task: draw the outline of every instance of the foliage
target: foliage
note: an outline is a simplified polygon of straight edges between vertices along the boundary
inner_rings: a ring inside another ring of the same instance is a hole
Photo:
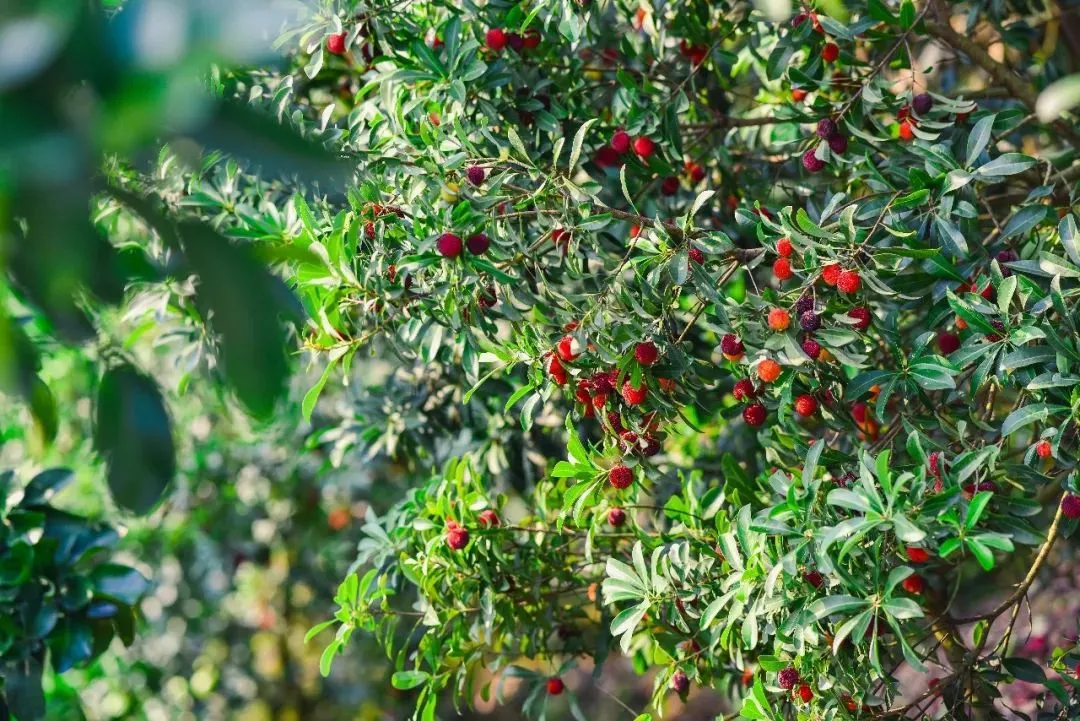
[[[171,139],[152,164],[135,165],[125,147],[90,147],[107,184],[66,194],[16,174],[7,241],[11,287],[35,333],[82,341],[123,327],[86,298],[163,309],[153,321],[162,346],[174,332],[188,377],[220,368],[247,409],[268,416],[288,373],[290,294],[303,306],[302,342],[317,380],[302,395],[310,449],[344,472],[378,457],[402,467],[414,483],[393,506],[368,512],[357,558],[337,590],[335,615],[308,635],[324,642],[323,674],[357,635],[373,635],[394,662],[393,687],[416,694],[416,717],[432,720],[445,693],[461,704],[503,695],[509,680],[525,685],[524,713],[538,719],[563,708],[583,719],[582,698],[556,680],[575,666],[626,657],[640,674],[653,671],[652,713],[696,686],[722,690],[743,718],[1006,717],[1000,685],[1014,678],[1043,685],[1039,718],[1075,717],[1074,674],[1052,678],[1013,651],[1017,613],[1059,541],[1073,534],[1080,511],[1075,470],[1078,393],[1076,200],[1080,139],[1071,118],[1037,116],[1038,91],[1070,68],[1069,48],[1048,42],[1059,19],[1025,3],[864,2],[789,9],[778,3],[378,2],[323,2],[279,36],[290,65],[213,72],[218,111],[204,128],[246,131],[198,164],[182,164],[188,145]],[[127,351],[130,344],[104,342],[103,369],[94,439],[120,505],[147,511],[173,475],[176,455],[163,395]],[[249,137],[285,138],[284,125],[333,149],[305,147],[330,177],[345,156],[356,168],[344,191],[317,173],[282,177],[283,159]],[[35,353],[18,353],[14,387],[40,409]],[[153,278],[111,272],[120,248],[145,258]],[[904,669],[930,673],[938,682],[904,686]],[[1075,649],[1060,650],[1053,669],[1074,668]],[[102,256],[107,262],[77,263],[67,275],[54,262]],[[71,280],[62,293],[44,292],[44,277]],[[283,271],[289,291],[260,261]],[[970,590],[990,586],[988,604]]]

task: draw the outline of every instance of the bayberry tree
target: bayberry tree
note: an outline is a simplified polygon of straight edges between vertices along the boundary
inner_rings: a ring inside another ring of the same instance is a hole
[[[395,660],[394,686],[414,692],[418,718],[434,719],[440,698],[503,697],[508,679],[527,687],[520,702],[530,718],[563,709],[582,716],[568,673],[585,659],[598,667],[621,655],[654,679],[651,715],[702,687],[719,690],[743,718],[1008,718],[998,686],[1015,678],[1044,685],[1036,705],[1047,718],[1075,716],[1075,648],[1061,648],[1049,668],[1016,655],[1022,605],[1080,518],[1076,466],[1080,347],[1076,332],[1080,261],[1075,215],[1080,137],[1068,112],[1072,65],[1070,8],[1014,2],[716,3],[444,2],[324,2],[281,34],[290,66],[216,72],[222,94],[265,106],[351,163],[355,176],[343,186],[261,179],[257,157],[174,177],[172,147],[151,171],[120,173],[108,190],[110,213],[139,215],[151,236],[191,255],[197,289],[221,293],[203,303],[182,286],[170,297],[194,319],[233,323],[202,343],[242,346],[244,324],[230,311],[231,270],[270,257],[282,270],[308,316],[300,341],[319,378],[302,402],[315,427],[309,441],[338,465],[382,455],[409,469],[414,488],[384,516],[369,515],[354,568],[338,589],[339,612],[309,635],[325,644],[324,673],[357,632],[375,635]],[[344,421],[316,412],[344,382],[351,389]],[[233,357],[225,368],[244,401],[262,397]],[[276,305],[283,297],[252,269],[263,293],[246,304]],[[197,249],[209,244],[235,261],[223,271]],[[152,210],[160,199],[173,214],[162,221]]]

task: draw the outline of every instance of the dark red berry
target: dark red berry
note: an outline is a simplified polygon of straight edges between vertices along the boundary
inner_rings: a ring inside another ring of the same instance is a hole
[[[547,680],[546,686],[548,694],[553,696],[557,696],[562,694],[565,688],[565,685],[561,678],[557,677],[552,677]]]
[[[645,366],[651,366],[658,360],[658,350],[655,344],[649,341],[638,343],[635,347],[635,358],[640,365]]]
[[[778,673],[778,684],[782,689],[787,690],[793,689],[800,680],[800,673],[793,667],[786,667]]]
[[[677,694],[682,695],[686,694],[689,691],[690,683],[689,679],[683,671],[679,670],[672,676],[671,683],[671,687]]]
[[[802,165],[808,172],[815,173],[825,168],[826,162],[817,157],[815,149],[811,148],[806,151],[802,157]]]
[[[448,523],[448,528],[446,534],[446,541],[449,548],[456,551],[464,549],[469,541],[469,535],[468,530],[454,523],[451,527]]]
[[[822,346],[815,340],[811,338],[807,338],[802,343],[802,351],[813,360],[817,360],[822,352]]]
[[[512,49],[517,52],[520,52],[524,46],[524,38],[519,33],[511,32],[506,35],[506,44]]]
[[[807,332],[811,332],[820,328],[821,324],[820,316],[819,316],[812,310],[808,310],[800,314],[799,319],[800,327]]]
[[[794,309],[795,313],[801,316],[804,313],[814,309],[814,299],[808,294],[803,293],[794,304]]]
[[[620,508],[611,508],[608,513],[607,520],[610,525],[617,528],[623,526],[627,517],[626,512]]]
[[[827,62],[833,62],[839,57],[839,48],[834,42],[827,42],[821,52],[822,59]]]
[[[838,130],[837,123],[830,118],[823,118],[818,122],[816,132],[819,138],[827,140],[833,137],[837,134]]]
[[[923,590],[925,586],[925,581],[921,575],[913,574],[904,579],[902,586],[907,592],[914,594],[920,594]]]
[[[1064,516],[1069,519],[1075,519],[1080,518],[1080,496],[1069,493],[1064,496],[1061,503],[1062,511]]]
[[[933,98],[927,93],[921,93],[912,98],[911,106],[915,113],[921,116],[929,113],[933,105]]]
[[[342,55],[345,51],[345,33],[336,33],[328,36],[326,43],[326,48],[329,53],[337,55]]]
[[[804,574],[803,579],[809,584],[815,588],[821,588],[824,582],[824,576],[818,571],[814,570]]]
[[[478,233],[469,237],[466,242],[466,246],[472,255],[482,255],[490,248],[490,242],[485,233]]]
[[[857,321],[855,324],[855,328],[859,330],[865,330],[870,326],[872,318],[869,309],[862,307],[858,307],[850,310],[847,315]]]
[[[661,184],[661,193],[666,196],[674,195],[679,189],[679,181],[677,177],[671,176],[664,178]]]
[[[466,177],[471,184],[475,186],[479,186],[485,181],[485,169],[479,166],[469,166],[466,170]]]
[[[612,149],[619,154],[623,154],[629,151],[631,144],[631,138],[629,134],[623,130],[620,129],[613,133],[609,144]]]
[[[621,389],[621,394],[625,402],[630,405],[640,405],[645,399],[647,395],[647,387],[643,381],[638,387],[634,387],[630,379],[626,379]]]
[[[461,254],[463,246],[462,240],[458,235],[451,233],[444,233],[439,238],[436,245],[438,253],[444,257],[452,259],[457,257]]]
[[[937,334],[936,340],[939,351],[944,355],[948,355],[955,351],[959,348],[961,343],[960,339],[956,334],[943,330]]]
[[[732,392],[735,399],[740,402],[746,401],[755,397],[756,393],[752,380],[744,377],[735,383]]]
[[[838,155],[842,155],[847,151],[849,142],[847,137],[841,134],[837,134],[828,139],[828,143],[831,150]]]
[[[765,422],[767,414],[765,406],[760,403],[754,403],[745,407],[742,412],[743,419],[750,427],[759,427]]]
[[[741,340],[735,334],[725,334],[721,340],[721,351],[724,356],[730,360],[736,360],[742,357],[745,352],[745,348]]]
[[[689,248],[688,255],[690,261],[698,265],[704,264],[705,260],[705,254],[698,248],[693,246]]]
[[[624,489],[630,486],[633,481],[633,472],[631,468],[620,464],[610,469],[609,474],[609,481],[612,486],[618,489]]]
[[[490,509],[486,509],[478,515],[478,521],[481,527],[492,528],[500,526],[500,518],[494,510]]]

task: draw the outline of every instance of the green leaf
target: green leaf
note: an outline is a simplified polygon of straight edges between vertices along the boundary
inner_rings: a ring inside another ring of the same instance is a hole
[[[988,179],[992,180],[1020,173],[1034,166],[1036,162],[1032,157],[1019,153],[1004,153],[978,168],[973,172],[976,177],[984,180]]]
[[[966,529],[973,529],[977,524],[991,499],[995,493],[988,491],[983,491],[976,494],[969,505],[965,522]]]
[[[589,128],[596,122],[597,118],[591,118],[583,123],[576,133],[573,141],[571,153],[568,167],[572,173],[577,164],[580,157],[583,143]]]
[[[964,540],[964,544],[969,549],[980,565],[986,571],[992,570],[995,564],[993,553],[988,547],[978,540],[969,537]]]
[[[1031,683],[1042,684],[1046,682],[1046,676],[1042,667],[1029,659],[1017,657],[1008,657],[1003,660],[1004,668],[1017,679]]]
[[[318,624],[310,629],[305,635],[304,640],[304,644],[308,643],[320,633],[338,622],[335,618]]]
[[[394,688],[401,690],[407,690],[412,689],[426,682],[431,677],[427,672],[416,670],[394,672],[391,680]]]
[[[1001,238],[1005,239],[1015,236],[1024,236],[1045,219],[1048,207],[1041,205],[1031,205],[1021,209],[1009,218],[1001,232]]]
[[[170,419],[162,396],[154,381],[126,363],[106,370],[102,377],[97,394],[93,444],[105,460],[110,491],[118,504],[136,513],[147,513],[155,506],[176,472],[175,450]]]
[[[968,137],[965,157],[967,166],[971,166],[986,147],[991,137],[992,127],[996,118],[996,114],[989,114],[979,119],[976,123]]]
[[[338,361],[339,357],[333,357],[327,363],[318,381],[308,390],[303,399],[301,407],[303,416],[305,420],[310,422],[311,416],[316,405],[319,397],[325,386],[330,376],[333,369]]]
[[[813,620],[819,620],[830,615],[863,608],[869,604],[867,600],[848,595],[836,595],[823,597],[812,602],[807,608]]]
[[[1015,410],[1006,417],[1001,427],[1001,437],[1006,437],[1023,427],[1035,422],[1047,420],[1052,407],[1045,403],[1033,403]]]
[[[532,165],[529,154],[519,135],[516,131],[513,125],[507,125],[507,131],[508,139],[513,147],[517,152],[521,159],[528,165]]]
[[[150,583],[143,575],[133,568],[117,564],[107,563],[95,567],[90,576],[91,586],[95,594],[110,598],[129,606],[137,604],[150,588]]]

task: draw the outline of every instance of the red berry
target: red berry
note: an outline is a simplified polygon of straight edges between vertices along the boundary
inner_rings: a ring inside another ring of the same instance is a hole
[[[1046,440],[1041,440],[1036,445],[1036,454],[1041,458],[1047,458],[1051,456],[1052,452],[1052,447],[1050,442]]]
[[[817,157],[815,148],[810,148],[802,155],[802,165],[809,173],[816,173],[823,169],[826,165],[825,161]]]
[[[479,166],[469,166],[466,170],[466,177],[471,184],[475,186],[479,186],[485,181],[485,170]]]
[[[935,451],[928,456],[928,467],[932,475],[940,476],[943,469],[941,452]]]
[[[735,399],[740,402],[743,402],[756,397],[756,390],[751,379],[745,378],[735,382],[732,393]]]
[[[838,133],[837,123],[830,118],[822,118],[817,125],[816,134],[821,138],[827,140],[833,137]]]
[[[689,261],[699,265],[705,264],[705,257],[703,251],[696,247],[689,247],[688,253]]]
[[[678,192],[679,188],[679,179],[673,176],[665,177],[661,184],[661,193],[666,196],[671,196]]]
[[[786,330],[790,324],[790,315],[786,310],[779,308],[773,308],[768,315],[768,327],[774,331],[779,332]]]
[[[821,588],[824,582],[824,576],[819,571],[815,570],[806,573],[802,576],[804,580],[816,589]]]
[[[955,351],[959,348],[961,343],[960,339],[956,334],[942,330],[937,335],[936,342],[941,354],[948,355]]]
[[[777,243],[777,253],[784,258],[787,258],[791,256],[793,252],[793,247],[789,238],[783,237]]]
[[[556,346],[556,351],[560,359],[566,361],[573,361],[578,355],[578,345],[576,339],[571,335],[564,335],[558,342]]]
[[[904,140],[911,141],[914,137],[912,121],[908,120],[903,120],[899,126],[899,137]]]
[[[706,178],[706,172],[703,166],[696,162],[691,162],[685,163],[685,168],[693,184],[697,184]]]
[[[541,42],[541,35],[539,31],[534,29],[530,29],[525,32],[524,37],[524,47],[527,49],[532,49],[537,47]]]
[[[745,350],[744,346],[741,340],[733,334],[725,334],[721,340],[721,352],[727,360],[734,361],[738,361],[744,356]]]
[[[770,383],[776,380],[780,375],[782,371],[782,367],[774,360],[770,359],[766,359],[757,365],[756,371],[759,378],[766,383]]]
[[[925,115],[930,112],[933,104],[933,98],[927,93],[922,93],[913,97],[911,104],[912,109],[919,115]]]
[[[681,695],[685,694],[689,691],[690,683],[689,679],[683,671],[677,670],[671,679],[671,687],[677,694]]]
[[[793,88],[791,91],[791,96],[793,101],[798,102],[802,102],[807,97],[808,93],[807,89],[799,88]]]
[[[754,403],[745,407],[742,412],[742,416],[747,425],[754,427],[759,427],[766,421],[767,411],[764,405],[760,403]]]
[[[635,357],[638,363],[644,366],[651,366],[658,360],[658,350],[655,344],[649,341],[638,343],[635,347]]]
[[[466,242],[466,246],[472,255],[482,255],[489,249],[490,245],[489,238],[483,233],[478,233],[469,237]]]
[[[620,508],[611,508],[608,513],[607,520],[610,525],[617,528],[623,526],[627,517],[626,512]]]
[[[830,264],[823,267],[821,275],[822,281],[827,285],[833,286],[837,284],[838,279],[842,271],[841,267],[837,264]]]
[[[345,54],[345,39],[346,37],[344,33],[336,33],[328,36],[326,43],[326,48],[329,53],[337,55]]]
[[[621,129],[612,134],[609,145],[616,153],[623,154],[629,151],[631,143],[631,136],[625,131]]]
[[[827,42],[822,49],[821,54],[822,59],[826,62],[833,62],[839,57],[839,48],[836,43],[831,42]]]
[[[799,687],[798,692],[799,698],[805,703],[809,703],[813,698],[813,694],[812,690],[810,686],[804,683]]]
[[[811,416],[816,412],[818,405],[816,399],[812,396],[808,394],[802,394],[794,401],[794,409],[800,416],[807,417]]]
[[[468,543],[469,539],[469,532],[464,528],[454,523],[448,525],[446,536],[447,545],[453,550],[458,551],[464,549]]]
[[[870,311],[864,307],[858,307],[850,310],[847,315],[851,318],[856,320],[855,328],[859,330],[865,330],[870,326],[872,318]]]
[[[857,424],[861,424],[865,423],[867,419],[868,407],[866,403],[861,402],[857,402],[853,404],[851,412],[853,418]]]
[[[813,360],[817,360],[822,352],[822,346],[815,340],[811,338],[807,338],[802,343],[802,351]]]
[[[560,227],[552,230],[551,235],[553,241],[555,245],[562,245],[565,254],[571,239],[571,233],[565,229]]]
[[[462,239],[457,235],[449,232],[441,235],[437,241],[436,247],[439,254],[446,258],[452,259],[457,257],[461,254],[463,246]]]
[[[487,528],[492,528],[500,526],[500,518],[494,510],[490,509],[486,509],[479,514],[478,519],[480,526]]]
[[[655,147],[655,143],[650,138],[642,136],[633,141],[633,148],[635,153],[644,160],[646,160],[653,154]]]
[[[1080,497],[1069,493],[1064,496],[1061,503],[1062,511],[1064,516],[1069,519],[1075,519],[1080,518]]]
[[[640,405],[645,399],[647,395],[647,386],[642,382],[639,387],[635,388],[632,384],[631,380],[627,378],[624,382],[621,390],[621,394],[625,402],[630,405]]]
[[[918,547],[906,547],[905,551],[909,560],[914,563],[924,563],[929,560],[930,555],[926,549]]]
[[[800,675],[798,671],[793,667],[786,667],[778,673],[778,685],[785,690],[789,690],[795,687],[796,684],[799,683]]]
[[[619,464],[610,469],[609,474],[609,483],[617,489],[624,489],[630,486],[633,481],[633,472],[629,467]]]
[[[565,688],[564,682],[558,677],[552,677],[547,680],[546,688],[549,695],[556,696],[562,694]]]
[[[499,28],[492,28],[486,32],[485,40],[487,47],[496,52],[500,51],[507,44],[507,36],[503,29]]]
[[[773,264],[772,269],[774,277],[781,281],[789,279],[793,276],[790,261],[785,257],[778,258]]]
[[[508,46],[516,52],[520,52],[524,46],[524,38],[519,33],[511,32],[506,35],[506,42]]]
[[[841,134],[837,134],[829,138],[828,141],[829,146],[833,153],[840,155],[842,155],[847,151],[849,142],[847,137]]]
[[[859,275],[857,270],[844,270],[839,275],[837,279],[837,288],[844,293],[854,293],[858,291],[861,283]]]
[[[565,370],[557,354],[551,354],[549,358],[547,370],[555,383],[559,385],[563,385],[567,382],[567,378]]]
[[[914,574],[904,579],[902,586],[907,592],[914,594],[920,594],[923,590],[925,586],[925,580],[919,574]]]

